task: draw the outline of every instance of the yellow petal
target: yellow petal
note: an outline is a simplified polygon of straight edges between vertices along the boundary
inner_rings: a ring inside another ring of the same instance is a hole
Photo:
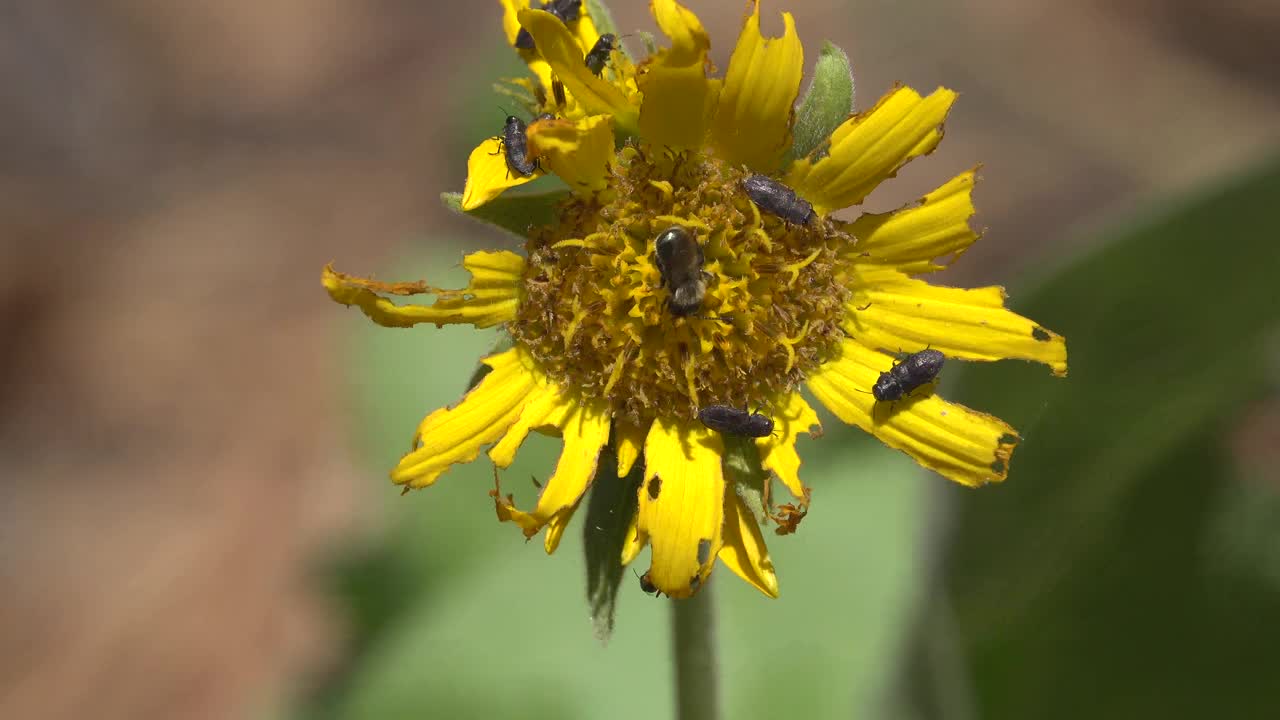
[[[529,8],[529,0],[498,0],[503,8],[503,29],[508,45],[513,47],[517,36],[521,28],[517,14],[522,10]],[[536,51],[526,51],[517,49],[524,56],[525,51],[536,56]]]
[[[544,91],[549,94],[553,77],[553,73],[549,64],[536,49],[514,48],[515,40],[521,29],[518,17],[519,12],[529,7],[529,0],[499,0],[503,8],[503,28],[508,46],[513,47],[519,56],[524,60]]]
[[[725,495],[725,515],[722,546],[718,557],[727,567],[744,580],[771,598],[778,598],[779,591],[778,582],[762,532],[754,516],[737,495],[731,492]]]
[[[606,80],[591,73],[584,61],[584,50],[569,29],[556,16],[541,10],[525,9],[518,13],[519,23],[532,34],[540,54],[549,64],[554,74],[587,112],[595,114],[611,114],[619,128],[632,129],[636,128],[636,109],[618,88]]]
[[[795,445],[801,433],[807,433],[812,437],[820,437],[822,430],[816,413],[799,393],[795,392],[782,399],[778,406],[771,408],[770,415],[775,425],[775,434],[756,440],[764,469],[773,471],[795,498],[804,497],[804,488],[798,476],[801,461]]]
[[[645,437],[649,429],[648,424],[635,425],[624,419],[615,419],[614,426],[614,440],[618,463],[617,468],[617,475],[621,478],[626,477],[630,472],[633,465],[639,456],[644,444]]]
[[[568,23],[569,32],[576,39],[583,55],[595,44],[599,37],[599,33],[589,12],[589,7],[584,4],[580,10],[578,20]],[[503,29],[508,45],[513,46],[520,29],[519,12],[530,7],[528,0],[499,0],[503,7]],[[550,65],[536,49],[517,49],[518,53],[538,79],[543,89],[550,95],[553,72]]]
[[[971,197],[977,169],[963,173],[924,197],[919,204],[883,214],[864,214],[844,228],[858,240],[846,256],[858,262],[894,265],[901,271],[912,275],[940,270],[965,251],[979,237],[968,224],[975,211]],[[935,259],[952,256],[940,265]]]
[[[572,190],[592,192],[604,189],[607,185],[609,164],[614,155],[614,135],[610,115],[595,115],[576,122],[565,120],[544,120],[533,123],[529,128],[528,134],[531,147],[535,147],[544,165],[562,179]]]
[[[867,348],[852,339],[842,342],[842,357],[822,367],[808,378],[808,386],[818,400],[843,421],[861,427],[889,446],[905,452],[923,466],[964,485],[975,486],[1005,480],[1009,459],[1019,439],[1012,428],[998,419],[940,399],[926,388],[919,389],[910,397],[893,404],[876,402],[870,391],[880,374],[893,366],[894,358]]]
[[[633,516],[630,522],[626,540],[621,552],[620,561],[622,565],[629,565],[639,554],[647,544],[647,539],[638,529],[639,514],[638,510]]]
[[[590,14],[590,4],[584,3],[580,8],[577,20],[568,23],[567,27],[578,42],[584,53],[594,46],[599,37],[599,33]],[[499,0],[504,9],[503,20],[503,29],[509,45],[513,46],[521,27],[519,19],[519,12],[530,7],[528,0]],[[536,50],[521,50],[522,57],[526,52],[533,56],[538,54]]]
[[[547,520],[547,530],[544,537],[544,549],[547,554],[553,554],[557,548],[565,530],[569,526],[581,500],[551,515]]]
[[[584,2],[580,8],[578,20],[569,25],[570,30],[577,40],[585,58],[585,54],[593,47],[599,38],[600,34],[590,14],[590,3]]]
[[[760,32],[759,1],[755,1],[752,14],[747,18],[728,66],[711,135],[712,141],[721,156],[732,165],[746,165],[757,172],[771,173],[779,167],[783,154],[790,145],[793,110],[803,73],[803,51],[791,13],[783,13],[784,33],[781,38],[765,39]]]
[[[574,406],[563,398],[554,384],[548,383],[534,387],[526,398],[519,418],[506,431],[502,438],[487,452],[491,460],[499,469],[509,467],[514,460],[516,453],[531,430],[548,426],[559,427]]]
[[[720,90],[720,81],[707,78],[705,62],[710,43],[708,35],[694,14],[672,0],[652,0],[651,9],[660,28],[672,41],[672,48],[660,50],[643,69],[638,81],[643,98],[639,121],[641,137],[652,144],[680,149],[700,147],[705,139]]]
[[[900,168],[915,157],[932,152],[943,135],[942,125],[957,94],[942,87],[924,99],[912,88],[898,87],[886,94],[875,107],[846,121],[833,132],[827,154],[816,160],[812,157],[799,160],[790,169],[785,182],[813,204],[816,211],[823,213],[858,204],[882,181],[895,175]]]
[[[429,486],[452,465],[469,462],[477,457],[482,447],[497,440],[518,418],[529,395],[539,382],[520,348],[514,348],[483,361],[493,369],[463,399],[456,407],[439,409],[427,416],[420,425],[415,437],[422,445],[405,456],[391,474],[393,482],[416,488]]]
[[[472,280],[466,289],[455,291],[434,289],[422,284],[405,283],[387,284],[346,275],[326,266],[322,273],[322,283],[333,300],[346,305],[356,305],[377,324],[389,327],[409,327],[421,323],[432,323],[438,326],[455,323],[469,323],[482,328],[513,320],[520,296],[524,266],[523,257],[508,251],[472,253],[464,258],[463,266],[472,273]],[[396,294],[432,293],[439,298],[431,305],[397,305],[374,291]]]
[[[521,526],[526,537],[531,537],[545,526],[551,525],[545,544],[548,553],[554,552],[564,529],[595,474],[599,455],[609,438],[610,420],[605,406],[593,403],[585,405],[577,398],[562,392],[551,382],[534,387],[530,392],[518,420],[511,424],[501,439],[488,453],[496,467],[508,467],[530,430],[541,429],[552,431],[563,438],[563,447],[555,472],[544,485],[535,509],[530,512],[521,511],[499,495],[496,499],[499,518],[504,521],[513,521]]]
[[[1065,338],[1004,307],[1005,290],[997,286],[969,289],[936,286],[909,277],[891,268],[874,266],[853,266],[854,299],[848,305],[849,315],[844,324],[845,329],[866,346],[893,352],[915,352],[930,346],[950,357],[982,361],[1017,359],[1036,361],[1048,365],[1057,376],[1067,374],[1067,355]]]
[[[689,597],[706,581],[722,543],[725,482],[721,468],[723,445],[719,435],[704,428],[675,420],[659,419],[652,424],[645,446],[645,480],[639,491],[639,513],[637,532],[647,539],[652,549],[652,564],[649,571],[650,580],[663,593],[676,598]]]
[[[651,11],[660,29],[672,42],[672,47],[666,51],[673,63],[680,65],[702,64],[710,47],[709,36],[694,13],[674,0],[651,0]]]
[[[565,442],[555,471],[544,487],[532,516],[544,524],[559,515],[565,524],[595,476],[601,449],[608,442],[610,425],[608,411],[602,406],[576,404],[560,428]],[[547,553],[553,552],[560,536],[558,531],[554,538],[548,536]]]
[[[708,119],[713,111],[720,84],[719,80],[706,78],[704,69],[700,66],[671,67],[655,62],[639,80],[639,85],[644,97],[640,118],[640,133],[644,139],[656,145],[680,149],[697,148],[701,146],[708,130]]]
[[[499,195],[507,189],[521,185],[538,178],[543,174],[541,170],[537,170],[531,175],[525,176],[513,171],[508,167],[500,139],[493,137],[487,139],[471,152],[468,162],[468,171],[461,206],[464,211],[472,210],[483,205]]]

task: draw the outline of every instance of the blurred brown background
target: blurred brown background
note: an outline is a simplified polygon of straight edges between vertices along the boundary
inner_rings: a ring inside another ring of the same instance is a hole
[[[304,580],[308,559],[317,548],[373,519],[355,489],[380,480],[351,463],[337,381],[342,358],[334,330],[353,319],[327,302],[317,283],[320,267],[330,260],[353,272],[372,271],[403,243],[434,235],[484,239],[483,231],[440,210],[438,192],[462,188],[467,145],[495,128],[448,132],[446,119],[472,111],[490,77],[460,93],[502,47],[498,4],[387,0],[220,2],[18,0],[0,6],[0,577],[0,718],[242,717],[274,706],[289,694],[300,671],[326,662],[341,635]],[[925,90],[944,83],[963,93],[941,150],[871,200],[876,210],[901,204],[980,160],[980,221],[989,231],[947,282],[1012,282],[1067,254],[1061,244],[1150,198],[1229,173],[1280,141],[1280,5],[1261,0],[1088,2],[969,0],[937,8],[926,2],[836,3],[791,1],[811,61],[827,37],[850,52],[862,108],[899,79]],[[689,2],[712,31],[716,63],[724,68],[740,19],[737,3]],[[620,28],[654,29],[644,2],[613,3]]]

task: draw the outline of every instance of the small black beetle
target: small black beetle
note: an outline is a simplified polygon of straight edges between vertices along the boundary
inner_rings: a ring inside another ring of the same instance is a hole
[[[503,133],[499,138],[500,144],[500,151],[504,153],[509,171],[527,177],[532,175],[541,168],[538,160],[531,160],[528,156],[527,124],[515,115],[506,117]],[[533,122],[554,118],[549,114],[541,114]]]
[[[658,597],[664,594],[651,582],[648,570],[643,575],[639,575],[639,581],[642,591],[655,597]]]
[[[793,189],[764,175],[756,174],[743,180],[743,186],[750,199],[761,209],[794,224],[804,225],[809,223],[815,216],[811,203],[799,197]]]
[[[769,436],[773,433],[774,423],[770,418],[758,412],[749,413],[744,409],[738,409],[728,405],[709,405],[698,410],[698,419],[707,427],[721,433],[756,438]]]
[[[704,257],[701,247],[692,233],[680,226],[674,226],[662,232],[655,240],[655,259],[663,280],[669,291],[668,307],[675,316],[686,316],[696,313],[701,307],[706,291],[706,285],[703,269]]]
[[[589,70],[596,76],[601,75],[609,59],[612,52],[617,46],[617,36],[611,33],[606,33],[601,35],[585,56],[584,61]]]
[[[937,350],[927,349],[908,356],[880,375],[873,387],[872,393],[877,401],[895,401],[912,392],[921,386],[934,380],[942,369],[945,359],[944,354]]]
[[[550,13],[566,24],[579,18],[582,0],[549,0],[544,2],[541,9]],[[514,47],[521,49],[532,49],[536,46],[530,33],[525,29],[521,28],[514,41]]]
[[[560,18],[565,23],[571,22],[578,19],[579,17],[582,4],[582,0],[551,0],[548,11]]]

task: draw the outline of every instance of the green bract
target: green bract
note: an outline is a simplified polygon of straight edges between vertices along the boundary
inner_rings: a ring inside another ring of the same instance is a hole
[[[820,52],[811,83],[797,111],[793,132],[793,144],[789,159],[807,156],[829,137],[838,125],[845,120],[852,111],[854,100],[854,81],[847,55],[838,47],[827,41]]]

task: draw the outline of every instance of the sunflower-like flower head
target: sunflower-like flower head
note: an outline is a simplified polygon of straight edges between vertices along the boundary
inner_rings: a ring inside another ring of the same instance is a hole
[[[803,72],[803,53],[792,17],[785,12],[782,38],[762,36],[758,2],[754,2],[722,79],[708,62],[709,39],[695,15],[672,0],[652,0],[652,13],[671,44],[636,64],[617,49],[598,75],[585,63],[606,21],[598,4],[555,1],[538,10],[523,0],[503,0],[505,36],[511,45],[526,30],[535,47],[519,50],[533,76],[508,85],[536,119],[526,127],[527,150],[537,167],[527,175],[507,161],[509,136],[489,138],[472,152],[460,210],[492,218],[526,237],[525,253],[477,252],[463,260],[473,279],[465,290],[439,290],[420,283],[384,284],[325,270],[323,281],[331,296],[389,327],[454,323],[505,327],[513,346],[484,360],[489,370],[458,405],[428,414],[391,479],[410,488],[428,487],[453,465],[474,460],[485,447],[496,468],[508,467],[530,430],[563,437],[562,455],[533,508],[523,510],[495,491],[499,519],[518,524],[528,538],[545,529],[545,550],[553,551],[605,459],[611,482],[640,471],[620,562],[630,564],[647,544],[652,550],[644,585],[675,597],[689,597],[706,580],[716,559],[763,592],[775,597],[779,587],[761,527],[772,520],[779,535],[793,532],[811,497],[799,476],[798,436],[822,430],[803,388],[842,421],[857,425],[941,475],[971,487],[1004,480],[1019,435],[1001,420],[940,399],[926,382],[895,402],[879,401],[872,388],[905,356],[930,348],[959,361],[1034,360],[1066,374],[1064,338],[1004,308],[1003,288],[955,289],[924,282],[978,239],[970,224],[975,170],[965,171],[909,207],[845,222],[831,212],[856,205],[907,162],[936,148],[956,93],[941,88],[925,96],[907,87],[894,87],[871,109],[849,117],[846,108],[826,126],[808,101],[794,111]],[[537,179],[547,170],[564,180],[551,223],[520,223],[518,197],[499,197],[505,190]],[[772,434],[748,439],[715,431],[698,421],[699,410],[713,405],[756,409],[772,421]],[[762,495],[741,491],[754,470],[777,477],[796,501],[772,507],[766,482]],[[673,231],[688,244],[679,267],[663,267],[655,239]],[[436,294],[432,305],[395,305],[386,295]]]

